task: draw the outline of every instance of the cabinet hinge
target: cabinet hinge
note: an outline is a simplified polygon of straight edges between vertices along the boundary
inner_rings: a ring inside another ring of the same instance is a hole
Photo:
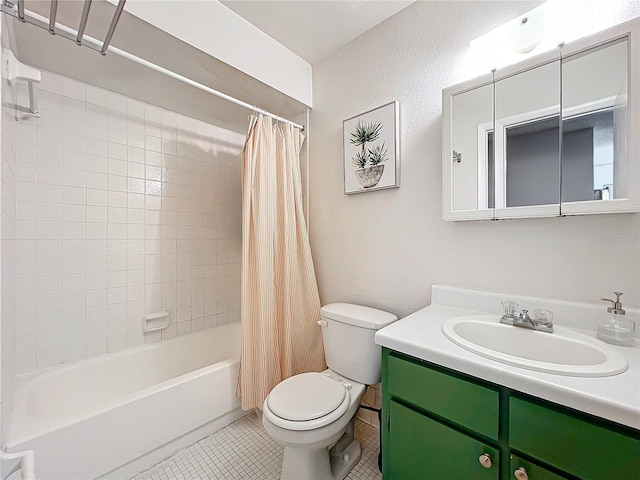
[[[386,427],[387,431],[390,431],[390,415],[388,412],[386,415]]]

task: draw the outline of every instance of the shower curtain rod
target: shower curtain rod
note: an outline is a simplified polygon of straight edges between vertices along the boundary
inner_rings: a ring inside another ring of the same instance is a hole
[[[87,46],[104,54],[109,52],[179,81],[240,106],[266,116],[304,131],[304,126],[255,106],[219,91],[202,84],[182,75],[165,68],[109,44],[105,50],[103,43],[92,37],[61,24],[56,24],[52,31],[50,27],[50,19],[23,8],[17,13],[3,2],[1,8],[3,12],[13,16],[24,22],[30,23],[51,33],[59,34],[63,37],[73,41],[79,45]],[[78,39],[82,39],[82,43],[78,43]],[[52,7],[52,12],[56,11]]]

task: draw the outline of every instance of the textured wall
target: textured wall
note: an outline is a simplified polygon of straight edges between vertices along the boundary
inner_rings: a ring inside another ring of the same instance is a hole
[[[507,292],[593,302],[614,290],[624,291],[627,305],[640,305],[640,215],[628,214],[539,219],[446,223],[441,221],[441,89],[467,79],[470,40],[538,5],[532,2],[418,2],[370,31],[314,67],[314,107],[311,120],[312,132],[310,174],[312,246],[323,303],[346,301],[384,308],[402,317],[428,304],[432,283],[442,283]],[[401,158],[401,188],[347,196],[343,194],[342,120],[395,99],[400,102]],[[620,20],[640,15],[640,2],[632,2],[620,12]]]
[[[239,320],[241,216],[240,157],[244,136],[44,71],[39,100],[41,117],[19,121],[17,132],[17,289],[16,354],[18,374],[70,362]],[[141,315],[162,310],[170,311],[170,325],[166,330],[142,334]]]

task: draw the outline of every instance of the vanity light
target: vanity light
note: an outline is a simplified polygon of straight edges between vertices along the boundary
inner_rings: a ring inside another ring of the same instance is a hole
[[[569,1],[565,0],[550,0],[542,5],[520,16],[501,25],[471,41],[471,56],[478,74],[487,72],[494,68],[499,68],[519,62],[534,55],[552,50],[560,44],[576,40],[619,23],[620,14],[627,6],[628,0],[609,0],[605,2],[594,0]],[[601,4],[606,3],[606,8]]]

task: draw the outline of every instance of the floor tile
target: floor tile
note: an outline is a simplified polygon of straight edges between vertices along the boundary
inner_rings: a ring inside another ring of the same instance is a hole
[[[266,480],[279,478],[283,453],[283,448],[270,438],[265,431],[258,416],[252,413],[240,419],[223,429],[185,449],[148,470],[131,478],[131,480],[201,480],[222,479],[226,480],[245,479]],[[362,446],[362,459],[346,478],[350,480],[381,480],[381,475],[378,469],[379,430],[357,419],[355,433]]]

